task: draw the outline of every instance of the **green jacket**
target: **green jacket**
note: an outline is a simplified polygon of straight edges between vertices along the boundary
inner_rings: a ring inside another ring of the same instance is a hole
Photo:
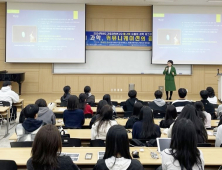
[[[178,75],[176,73],[176,71],[175,67],[171,66],[171,70],[169,74],[168,69],[167,72],[165,68],[163,72],[163,73],[165,76],[165,91],[175,91],[176,89],[174,78],[174,76]],[[174,75],[172,74],[173,72],[174,74]]]

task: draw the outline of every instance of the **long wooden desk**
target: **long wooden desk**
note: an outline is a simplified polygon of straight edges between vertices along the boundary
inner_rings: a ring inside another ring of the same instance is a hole
[[[10,111],[10,107],[0,107],[0,113],[2,116],[3,117],[7,119],[6,132],[5,136],[3,137],[7,137],[9,134],[9,125]]]
[[[91,129],[64,129],[68,132],[66,133],[71,135],[69,136],[72,138],[80,138],[82,140],[87,141],[87,143],[89,143],[91,139]],[[215,142],[216,137],[212,135],[208,135],[208,141]],[[9,138],[9,140],[16,141],[17,139],[17,137],[15,133]],[[161,138],[167,138],[167,135],[162,133],[161,136]],[[130,139],[132,139],[132,133],[128,133],[129,140]],[[212,130],[208,130],[208,132],[212,133],[213,132]],[[163,130],[162,128],[161,130]],[[132,131],[131,129],[130,131]]]
[[[65,107],[55,107],[53,110],[54,113],[61,113],[61,115],[64,111],[64,110],[68,109]],[[116,112],[119,113],[123,113],[124,112],[122,108],[120,107],[116,107]],[[91,108],[94,113],[96,113],[97,109],[97,107],[91,107]]]
[[[91,147],[80,147],[70,148],[66,147],[68,148],[62,148],[62,152],[67,153],[78,153],[80,154],[79,159],[75,164],[76,164],[80,167],[88,166],[92,166],[92,167],[96,164],[98,157],[98,152],[101,151],[105,151],[105,148]],[[26,162],[30,157],[31,152],[31,148],[0,148],[0,153],[4,153],[5,154],[0,154],[0,160],[14,160],[19,168],[24,167],[26,166]],[[222,158],[222,148],[198,148],[202,151],[204,158],[205,168],[214,166],[213,167],[218,169],[218,168],[222,163],[221,156]],[[158,152],[158,155],[160,159],[152,159],[150,155],[151,150],[152,151],[156,153],[157,153],[157,148],[149,148],[143,147],[144,151],[140,151],[141,147],[131,147],[130,149],[130,153],[135,150],[139,151],[140,158],[138,159],[142,164],[145,167],[143,168],[148,167],[157,166],[161,165],[161,156]],[[85,160],[85,154],[88,153],[92,153],[93,155],[92,159],[90,160]]]
[[[117,121],[119,125],[125,126],[128,119],[123,119],[119,118],[115,120]],[[63,120],[61,119],[56,119],[56,126],[64,126]],[[211,127],[217,127],[219,122],[219,120],[211,120]],[[88,127],[91,120],[92,119],[85,119],[85,124],[82,126]],[[159,125],[159,124],[162,119],[154,119],[154,123],[158,125]]]
[[[112,101],[114,101],[118,103],[119,105],[121,102],[125,102],[127,99],[128,98],[124,99],[112,99]],[[59,99],[57,99],[53,102],[56,103],[57,106],[60,106],[61,100]],[[143,101],[146,102],[151,102],[154,100],[152,99],[153,100],[147,99],[138,99]],[[101,99],[95,99],[95,103],[98,104],[100,100],[103,100]],[[175,100],[164,100],[167,102],[172,102]]]

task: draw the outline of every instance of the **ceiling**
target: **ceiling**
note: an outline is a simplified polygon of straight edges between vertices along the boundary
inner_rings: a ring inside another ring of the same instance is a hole
[[[85,3],[89,5],[115,5],[134,6],[141,6],[160,5],[191,5],[218,6],[222,6],[222,0],[0,0],[0,2],[36,2],[55,3]],[[207,2],[209,1],[214,1],[212,2]]]

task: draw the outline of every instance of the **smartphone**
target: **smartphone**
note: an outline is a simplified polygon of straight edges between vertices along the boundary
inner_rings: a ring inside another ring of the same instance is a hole
[[[92,155],[94,154],[90,153],[86,153],[85,158],[85,160],[91,160],[92,159]]]

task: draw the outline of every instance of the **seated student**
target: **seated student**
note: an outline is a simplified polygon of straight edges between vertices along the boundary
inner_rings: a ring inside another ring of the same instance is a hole
[[[143,106],[144,105],[140,102],[136,102],[134,105],[133,111],[133,115],[130,117],[126,123],[125,128],[128,129],[132,129],[135,122],[139,121],[139,115],[140,111]]]
[[[39,107],[37,105],[31,104],[29,105],[27,105],[24,110],[25,118],[26,118],[24,122],[22,124],[18,124],[15,129],[15,131],[17,135],[17,141],[33,141],[35,137],[36,134],[42,126],[43,125],[43,121],[41,120],[37,120],[36,117],[39,110]]]
[[[154,94],[156,99],[152,102],[149,103],[149,107],[153,110],[161,111],[162,113],[166,113],[166,106],[167,108],[166,102],[162,99],[162,95],[163,95],[161,91],[160,90],[156,90]]]
[[[152,110],[147,106],[143,106],[145,107],[141,108],[139,118],[140,121],[135,122],[133,126],[132,133],[133,140],[134,139],[145,139],[149,140],[152,139],[156,139],[156,138],[161,136],[161,134],[160,127],[158,125],[154,124],[153,115]]]
[[[111,108],[112,106],[113,112],[116,116],[116,109],[114,105],[112,104],[111,100],[111,96],[109,94],[105,94],[103,97],[103,100],[106,100],[109,106],[110,104]]]
[[[60,107],[67,107],[68,99],[70,96],[70,90],[71,90],[70,86],[66,86],[63,88],[64,94],[61,98],[61,100],[60,98],[61,102]]]
[[[207,89],[206,89],[208,92],[208,96],[207,100],[212,104],[217,104],[217,97],[215,95],[214,89],[211,87],[207,87]]]
[[[11,118],[16,119],[17,117],[17,109],[14,105],[13,107],[12,104],[15,103],[19,102],[19,95],[12,90],[12,85],[10,81],[6,81],[2,83],[4,84],[3,85],[0,91],[0,101],[5,101],[10,103],[10,109],[11,107],[10,112],[11,112],[13,117]]]
[[[215,109],[213,105],[207,100],[208,96],[208,91],[204,90],[202,90],[201,92],[200,90],[200,95],[202,99],[201,101],[203,104],[206,112],[211,114],[211,119],[216,119]]]
[[[173,104],[176,108],[178,114],[180,114],[185,105],[189,104],[193,104],[192,103],[190,100],[186,100],[185,98],[187,94],[187,90],[185,88],[181,88],[178,90],[178,94],[180,98],[172,103],[172,106]]]
[[[160,128],[169,128],[172,123],[174,123],[175,120],[177,116],[177,112],[175,106],[172,105],[168,105],[166,110],[165,119],[166,120],[161,120],[160,124]]]
[[[137,95],[137,91],[135,90],[130,90],[128,93],[129,99],[126,100],[126,110],[124,111],[133,111],[134,105],[138,100],[136,97]]]
[[[117,125],[117,123],[116,121],[112,119],[113,113],[112,107],[108,105],[106,105],[102,107],[100,114],[98,118],[94,124],[92,125],[91,132],[91,140],[100,139],[104,140],[106,139],[106,135],[110,127],[114,125]]]
[[[92,116],[93,112],[91,108],[91,106],[86,103],[87,95],[85,93],[81,93],[79,96],[79,103],[78,108],[83,110],[84,112],[84,114],[91,114]]]
[[[218,119],[222,118],[222,104],[218,106],[217,113],[217,119]]]
[[[83,110],[79,109],[78,108],[78,97],[74,95],[72,95],[68,98],[67,111],[66,109],[63,113],[63,118],[64,124],[67,128],[80,129],[81,129],[83,124],[84,124],[85,120],[84,114]]]
[[[84,91],[84,92],[87,96],[86,103],[88,103],[90,105],[94,103],[95,103],[95,96],[91,94],[91,87],[89,86],[85,86]]]
[[[37,119],[37,120],[41,120],[46,124],[51,124],[55,125],[56,123],[56,119],[55,115],[52,110],[50,110],[47,106],[47,104],[45,100],[43,99],[38,99],[35,103],[39,108]]]
[[[222,126],[220,123],[219,126],[218,125],[216,136],[215,147],[221,147],[222,145]]]
[[[206,130],[202,121],[198,116],[195,108],[193,105],[187,104],[189,105],[186,105],[179,116],[178,116],[176,121],[181,119],[183,118],[191,120],[195,126],[195,130],[196,129],[198,143],[206,143],[208,139],[207,131]],[[174,122],[170,127],[168,131],[168,137],[171,138],[172,136],[172,129],[174,125]]]
[[[162,158],[162,170],[179,170],[183,169],[190,170],[204,170],[204,160],[202,152],[197,148],[197,144],[198,142],[196,136],[197,136],[196,132],[195,127],[192,121],[188,119],[182,118],[183,119],[176,120],[172,132],[172,136],[171,140],[170,149],[166,149],[161,152]]]
[[[44,125],[46,126],[42,127],[36,135],[35,139],[33,143],[31,154],[31,158],[27,161],[27,169],[30,170],[79,170],[79,169],[73,162],[69,156],[59,156],[62,151],[62,143],[60,134],[58,130],[55,126],[51,125]]]
[[[211,115],[205,111],[204,110],[204,106],[202,102],[195,102],[194,106],[196,109],[197,113],[199,117],[203,122],[206,128],[211,128]]]
[[[102,107],[108,104],[107,101],[103,100],[100,100],[97,106],[97,108],[96,115],[93,116],[91,120],[89,125],[90,127],[91,129],[92,127],[92,126],[98,118],[101,112]]]
[[[104,159],[99,159],[93,170],[143,170],[143,167],[140,162],[136,159],[132,159],[130,152],[128,135],[124,127],[119,125],[113,125],[109,130],[106,137],[106,147],[105,154],[103,158]]]

